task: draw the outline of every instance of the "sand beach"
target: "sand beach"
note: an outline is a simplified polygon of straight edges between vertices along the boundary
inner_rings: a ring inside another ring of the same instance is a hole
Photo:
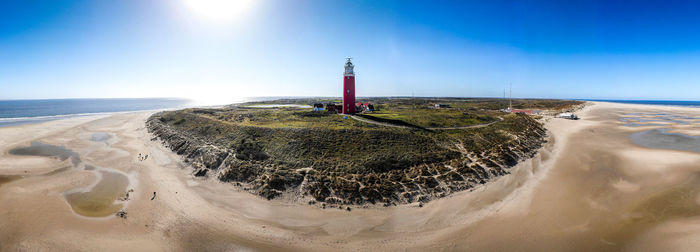
[[[414,204],[385,208],[323,209],[319,207],[264,199],[214,179],[195,178],[179,156],[166,148],[146,130],[144,122],[154,112],[141,112],[79,117],[27,125],[0,128],[0,251],[181,251],[204,250],[318,251],[341,250],[430,250],[487,251],[538,250],[589,250],[608,251],[631,250],[698,250],[700,242],[700,155],[695,144],[700,132],[700,108],[594,102],[577,113],[582,120],[545,119],[550,141],[531,159],[522,161],[506,175],[482,186],[418,206]]]

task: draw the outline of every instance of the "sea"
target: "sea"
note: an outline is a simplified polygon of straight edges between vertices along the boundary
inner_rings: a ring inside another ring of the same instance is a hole
[[[193,101],[188,99],[174,98],[130,98],[128,99],[54,99],[32,100],[0,100],[0,127],[4,127],[18,125],[42,122],[72,117],[111,113],[182,108],[195,105]],[[597,101],[623,103],[678,106],[683,106],[700,107],[700,101],[681,101],[659,100],[598,100],[584,99],[587,101]],[[252,101],[261,101],[292,97],[249,97],[242,98],[237,102]],[[294,98],[306,98],[304,97],[293,97]]]
[[[685,101],[663,100],[607,100],[587,99],[579,99],[585,101],[592,101],[609,102],[620,103],[635,104],[658,105],[677,106],[700,107],[700,101]]]
[[[55,99],[33,100],[0,100],[0,127],[3,127],[42,122],[73,117],[113,113],[121,112],[140,111],[183,108],[191,105],[192,101],[187,99],[173,98],[131,98],[127,99]]]

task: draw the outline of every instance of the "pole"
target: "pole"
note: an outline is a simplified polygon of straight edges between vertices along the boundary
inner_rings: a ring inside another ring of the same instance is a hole
[[[416,108],[416,103],[414,93],[414,91],[412,91],[412,95],[413,107],[414,112]]]
[[[512,83],[510,83],[510,87],[509,100],[509,109],[513,110],[512,109]]]
[[[506,89],[504,86],[503,92],[503,96],[504,106],[506,106],[506,108],[503,108],[507,110],[507,106],[505,102],[506,96]]]

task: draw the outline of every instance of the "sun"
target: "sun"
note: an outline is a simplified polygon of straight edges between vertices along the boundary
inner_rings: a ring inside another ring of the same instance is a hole
[[[253,0],[182,0],[184,3],[193,13],[201,18],[213,21],[230,21],[243,14]]]

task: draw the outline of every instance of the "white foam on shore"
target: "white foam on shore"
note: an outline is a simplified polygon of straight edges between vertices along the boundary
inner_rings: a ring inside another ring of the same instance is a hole
[[[154,112],[174,110],[180,108],[171,108],[167,109],[140,110],[129,111],[107,112],[81,113],[71,114],[66,114],[45,116],[25,117],[0,118],[0,127],[5,127],[37,123],[66,119],[81,117],[94,116],[98,116],[102,115],[105,116],[112,115],[133,113],[146,112]]]

